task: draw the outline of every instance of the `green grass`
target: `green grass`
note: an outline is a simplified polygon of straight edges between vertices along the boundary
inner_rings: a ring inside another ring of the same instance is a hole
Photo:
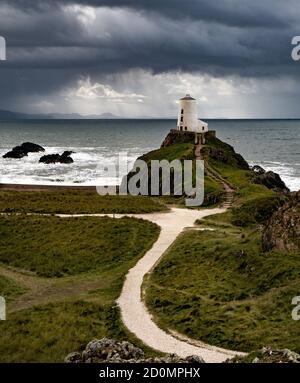
[[[100,339],[104,337],[110,337],[115,339],[132,341],[137,347],[142,347],[148,355],[155,355],[153,351],[143,345],[132,335],[125,329],[121,321],[118,309],[114,306],[113,302],[107,305],[100,305],[96,302],[91,302],[80,300],[69,301],[71,302],[52,303],[17,312],[10,314],[6,321],[0,322],[0,329],[1,333],[0,344],[0,362],[63,362],[65,357],[71,352],[76,351],[82,351],[85,347],[87,343],[94,339]]]
[[[140,158],[142,159],[148,163],[152,160],[156,160],[160,161],[163,160],[172,161],[176,159],[184,160],[193,159],[194,159],[194,145],[190,143],[184,143],[180,144],[176,144],[163,148],[151,151],[146,154],[145,154]]]
[[[151,246],[159,234],[159,227],[150,222],[132,218],[115,219],[86,217],[82,218],[61,218],[50,216],[36,216],[11,215],[0,217],[0,259],[4,267],[8,265],[16,268],[14,274],[19,270],[26,281],[26,270],[30,270],[40,276],[29,275],[30,285],[38,291],[39,284],[43,287],[46,282],[52,282],[49,286],[50,297],[46,296],[42,304],[20,310],[12,300],[8,305],[7,320],[0,322],[0,362],[62,362],[69,352],[83,350],[88,342],[96,338],[110,337],[121,340],[128,340],[144,350],[150,356],[158,354],[144,345],[124,328],[114,301],[119,297],[126,273]],[[14,297],[22,291],[6,278],[0,278],[0,289],[6,297]],[[80,291],[80,285],[86,283],[93,287],[96,281],[98,286],[93,289]],[[50,294],[57,290],[56,302]],[[67,298],[60,291],[72,292]],[[60,277],[50,279],[42,277]]]
[[[22,294],[27,290],[17,284],[12,280],[6,277],[0,275],[0,296],[4,297],[7,303],[12,301],[17,297]]]
[[[101,196],[95,192],[87,191],[73,191],[53,191],[49,192],[43,191],[0,191],[0,212],[49,213],[81,214],[104,213],[146,213],[167,210],[167,208],[160,200],[145,196],[112,196],[114,195]]]
[[[276,211],[283,203],[286,198],[262,185],[255,184],[252,182],[253,176],[253,171],[240,169],[234,163],[230,164],[227,164],[208,158],[209,164],[223,176],[229,183],[235,187],[235,196],[234,205],[229,216],[230,220],[234,225],[247,227],[263,223],[267,221],[275,210]]]
[[[0,263],[31,271],[40,276],[49,277],[59,277],[67,275],[75,275],[79,273],[112,270],[120,267],[126,270],[135,263],[140,256],[148,249],[158,236],[159,228],[154,224],[148,221],[126,218],[117,219],[92,217],[68,218],[61,218],[53,216],[12,216],[0,216]]]
[[[292,307],[291,302],[293,297],[300,294],[300,254],[277,252],[262,253],[261,248],[260,232],[256,229],[241,230],[226,223],[226,217],[222,217],[224,227],[213,231],[184,233],[175,243],[145,283],[147,305],[161,326],[174,329],[191,337],[217,346],[244,351],[257,350],[264,346],[270,346],[278,348],[288,348],[299,353],[300,349],[299,337],[300,333],[299,323],[291,319]]]

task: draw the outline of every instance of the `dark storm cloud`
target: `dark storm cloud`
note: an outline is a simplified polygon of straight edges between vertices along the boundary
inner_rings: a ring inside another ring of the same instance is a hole
[[[298,31],[293,21],[298,13],[300,17],[299,6],[294,10],[295,0],[284,2],[266,0],[254,5],[247,1],[225,0],[221,2],[201,1],[172,1],[123,1],[119,0],[107,1],[48,1],[24,1],[8,1],[8,17],[1,20],[1,33],[7,37],[9,48],[15,49],[6,65],[12,67],[44,67],[53,68],[74,66],[88,68],[97,65],[101,71],[118,71],[136,67],[151,69],[156,72],[172,70],[199,71],[221,75],[235,73],[248,76],[273,74],[273,71],[286,72],[290,62],[290,39]],[[123,9],[119,16],[98,11],[94,27],[89,32],[73,13],[65,11],[62,5],[73,4],[108,6],[116,10]],[[97,27],[103,25],[108,37],[104,38]]]
[[[110,7],[120,7],[129,8],[141,11],[154,12],[170,17],[180,19],[187,17],[194,19],[198,19],[214,21],[233,26],[245,26],[280,27],[287,26],[290,20],[295,20],[292,11],[286,20],[282,16],[282,11],[286,4],[280,0],[267,0],[256,2],[252,2],[248,0],[226,0],[218,1],[196,0],[97,0],[54,0],[50,1],[36,0],[10,0],[9,2],[26,9],[51,7],[69,4],[76,4],[87,5],[97,7],[105,6]],[[288,0],[291,10],[298,8],[297,0]]]
[[[224,0],[220,1],[202,0],[80,0],[76,1],[68,0],[55,1],[33,0],[0,1],[0,32],[7,40],[7,62],[0,62],[0,97],[9,99],[26,92],[45,94],[65,85],[80,76],[88,75],[95,77],[107,73],[119,73],[134,68],[140,68],[157,73],[175,71],[181,71],[208,74],[218,77],[231,75],[256,78],[286,76],[298,79],[300,70],[299,64],[292,62],[290,56],[292,36],[299,35],[300,8],[297,0],[263,0],[255,2],[243,0]],[[91,6],[91,11],[74,7],[74,5]]]

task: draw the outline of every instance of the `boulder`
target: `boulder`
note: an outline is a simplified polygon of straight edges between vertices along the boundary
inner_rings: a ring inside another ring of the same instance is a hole
[[[253,182],[257,184],[261,184],[272,190],[282,192],[289,192],[289,190],[278,174],[272,171],[265,171],[261,168],[260,167],[261,170],[255,172],[256,174],[254,178],[253,177]]]
[[[225,363],[300,363],[300,355],[288,349],[274,349],[269,347],[265,347],[260,350],[256,352],[251,353],[243,357],[234,357],[236,358],[226,360]]]
[[[23,158],[23,157],[28,155],[28,153],[33,152],[42,152],[46,150],[41,146],[30,142],[26,142],[22,144],[22,145],[14,147],[12,150],[3,155],[3,158]]]
[[[42,146],[30,142],[26,142],[21,145],[14,148],[12,149],[15,150],[20,149],[27,153],[32,152],[40,152],[40,151],[44,152],[45,150]]]
[[[197,356],[192,355],[182,359],[175,354],[169,354],[163,357],[158,357],[146,358],[143,351],[127,341],[117,341],[113,339],[104,338],[100,340],[94,340],[88,343],[85,349],[82,353],[76,352],[71,353],[65,358],[65,362],[70,363],[204,363],[203,359]]]
[[[262,167],[258,165],[255,165],[251,167],[251,170],[255,172],[257,174],[264,174],[265,172],[265,171]]]
[[[70,156],[70,155],[75,152],[69,151],[64,151],[63,154],[51,154],[42,156],[39,161],[40,163],[51,164],[59,163],[68,164],[73,163],[74,161]]]
[[[25,157],[23,156],[27,156],[27,153],[23,152],[25,151],[14,149],[16,150],[12,150],[3,155],[3,158],[8,158],[19,159]]]
[[[262,239],[262,246],[264,251],[268,251],[274,249],[285,251],[296,251],[300,250],[300,191],[289,194],[288,201],[271,216],[263,232]]]

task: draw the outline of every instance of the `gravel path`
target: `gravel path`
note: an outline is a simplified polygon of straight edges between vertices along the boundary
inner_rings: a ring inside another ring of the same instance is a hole
[[[210,215],[222,213],[226,211],[226,207],[209,209],[197,210],[182,208],[173,208],[168,212],[141,214],[83,214],[73,215],[57,214],[62,217],[87,216],[96,216],[100,217],[107,216],[116,218],[120,218],[125,216],[145,219],[153,222],[160,226],[161,230],[159,237],[150,250],[137,263],[127,274],[122,290],[117,302],[119,305],[122,319],[126,327],[138,338],[144,343],[152,348],[165,353],[175,353],[181,357],[186,357],[190,355],[196,355],[202,357],[206,363],[217,363],[222,362],[237,355],[246,355],[244,353],[228,350],[206,344],[200,341],[196,341],[176,332],[169,333],[159,328],[153,320],[142,299],[142,287],[144,276],[152,270],[166,251],[184,229],[193,227],[196,220]]]
[[[141,290],[144,276],[152,270],[163,254],[175,240],[184,228],[194,226],[195,221],[209,215],[225,212],[226,209],[217,208],[213,209],[206,209],[201,211],[186,209],[173,208],[169,213],[157,213],[141,215],[137,214],[132,216],[146,219],[158,224],[161,228],[161,232],[158,239],[150,250],[138,262],[128,273],[120,296],[118,302],[121,312],[122,319],[127,328],[147,345],[162,352],[169,353],[175,353],[182,357],[193,355],[201,356],[207,362],[221,362],[236,355],[242,355],[244,354],[215,347],[180,336],[172,335],[159,328],[152,319],[151,315],[148,311],[141,297]]]

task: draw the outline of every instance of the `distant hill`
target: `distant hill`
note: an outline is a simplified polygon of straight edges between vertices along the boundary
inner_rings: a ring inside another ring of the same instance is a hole
[[[0,120],[8,120],[31,119],[106,119],[119,118],[119,117],[111,113],[105,113],[98,115],[91,115],[83,116],[77,113],[65,114],[61,113],[43,114],[29,114],[11,111],[4,110],[0,110]]]

